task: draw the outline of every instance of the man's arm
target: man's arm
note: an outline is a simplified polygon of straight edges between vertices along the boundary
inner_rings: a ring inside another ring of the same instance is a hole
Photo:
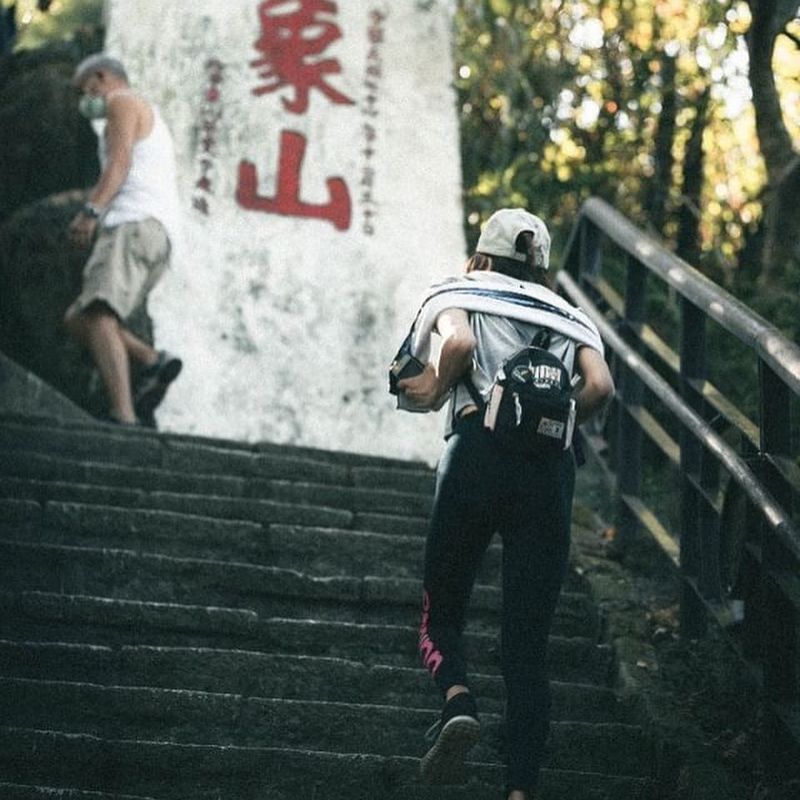
[[[615,391],[613,380],[604,357],[596,350],[585,346],[579,348],[576,355],[577,368],[582,378],[581,386],[576,396],[577,416],[577,423],[580,424],[602,408],[613,398]]]
[[[471,365],[476,342],[471,330],[467,311],[453,308],[442,311],[437,318],[436,328],[442,339],[441,350],[437,366],[429,363],[420,375],[400,381],[398,387],[414,405],[421,408],[438,409],[450,389],[463,375]]]
[[[107,123],[105,131],[107,156],[105,165],[97,183],[89,194],[88,203],[103,209],[119,191],[130,169],[132,152],[136,139],[139,126],[140,100],[129,94],[116,94],[107,100]],[[97,224],[97,219],[80,212],[73,220],[70,226],[70,235],[73,243],[79,246],[88,246]]]

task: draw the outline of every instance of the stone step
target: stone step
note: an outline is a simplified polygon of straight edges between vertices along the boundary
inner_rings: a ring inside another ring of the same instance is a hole
[[[360,512],[354,512],[352,528],[356,529],[396,535],[409,535],[425,537],[428,531],[428,520],[426,516],[417,517],[400,514]]]
[[[6,591],[33,589],[48,592],[107,596],[111,598],[243,607],[265,616],[281,616],[361,622],[375,622],[391,619],[412,622],[418,619],[422,591],[420,578],[330,576],[316,577],[292,570],[244,563],[173,557],[145,552],[56,545],[0,540],[0,579]],[[581,593],[561,592],[553,630],[561,635],[596,637],[599,631],[599,619],[589,596]],[[476,630],[497,628],[502,594],[495,586],[478,584],[474,588],[470,604],[470,627]],[[224,524],[219,521],[213,521],[213,528]]]
[[[298,797],[316,797],[328,800],[351,800],[378,796],[390,800],[498,800],[503,773],[497,765],[476,763],[470,765],[470,782],[462,787],[426,787],[418,783],[418,760],[409,757],[317,752],[285,748],[247,748],[132,741],[6,727],[0,729],[0,765],[9,779],[21,783],[31,775],[42,776],[52,782],[103,791],[129,791],[133,785],[137,792],[156,795],[163,800],[218,800],[294,800]],[[543,769],[540,782],[542,800],[638,800],[649,795],[650,782],[646,778]]]
[[[294,457],[350,467],[405,470],[431,472],[430,467],[420,461],[343,451],[334,451],[312,447],[265,442],[249,443],[223,438],[159,431],[143,428],[128,429],[101,423],[86,423],[7,414],[0,414],[0,428],[10,429],[18,433],[17,441],[31,441],[38,437],[44,450],[52,449],[53,437],[60,437],[64,447],[70,448],[70,437],[77,439],[95,438],[100,441],[125,437],[131,441],[154,440],[168,444],[197,445],[203,447],[211,447],[235,453],[263,453],[273,455],[286,455],[287,451]]]
[[[144,510],[191,514],[220,519],[249,521],[264,525],[276,523],[351,529],[356,518],[351,511],[309,505],[300,505],[248,498],[152,491],[60,482],[37,481],[0,477],[0,519],[24,519],[20,511],[14,508],[15,503],[35,503],[42,507],[48,503],[74,503],[84,507],[101,506],[117,509],[117,513]],[[37,522],[37,512],[33,506],[27,506],[30,521]]]
[[[402,706],[439,710],[441,699],[424,669],[364,663],[347,659],[206,648],[135,646],[113,647],[55,642],[16,642],[0,639],[0,675],[10,678],[63,681],[92,684],[180,689],[301,700],[317,700]],[[552,686],[554,719],[574,721],[630,721],[628,710],[620,704],[612,690],[600,686],[555,681]],[[479,699],[481,710],[500,714],[504,701],[503,681],[499,676],[479,674],[470,675],[470,684]]]
[[[0,706],[5,707],[4,724],[17,727],[96,735],[105,738],[150,739],[161,741],[245,747],[283,747],[345,753],[421,757],[429,746],[423,734],[438,717],[437,710],[359,703],[295,700],[145,687],[126,687],[0,678]],[[650,746],[639,726],[613,722],[594,723],[553,721],[544,764],[555,768],[638,776],[648,760]],[[470,755],[474,760],[490,763],[502,761],[501,715],[483,712],[481,716],[481,740]]]
[[[247,479],[239,476],[211,475],[174,472],[153,467],[135,467],[79,461],[37,453],[7,450],[0,454],[0,476],[28,480],[69,482],[96,486],[213,495],[218,496],[241,497],[246,495]]]
[[[490,547],[473,598],[465,646],[483,719],[483,739],[474,754],[473,781],[467,788],[427,788],[416,783],[417,758],[426,750],[421,734],[438,715],[439,698],[416,655],[422,549],[435,477],[426,465],[268,444],[254,445],[100,426],[36,425],[0,418],[0,513],[0,725],[0,779],[37,799],[48,786],[76,800],[148,799],[281,800],[290,796],[432,798],[500,797],[503,688],[499,672],[499,546]],[[614,662],[610,647],[599,645],[600,622],[579,576],[571,572],[548,648],[555,721],[542,782],[543,800],[626,800],[645,796],[649,785],[641,775],[651,762],[650,745],[608,688]]]
[[[430,513],[433,501],[432,495],[408,493],[384,489],[335,486],[308,482],[295,482],[283,480],[264,481],[259,479],[255,479],[250,482],[251,490],[259,496],[287,503],[322,505],[328,507],[343,508],[357,512],[376,512],[407,515],[414,517],[427,517]]]
[[[109,433],[103,429],[79,430],[7,424],[0,424],[0,459],[14,453],[38,453],[81,461],[112,463],[119,466],[148,467],[175,472],[205,473],[260,478],[277,478],[405,491],[432,494],[435,480],[432,470],[420,464],[375,463],[354,454],[350,459],[338,463],[322,451],[282,447],[232,446],[231,442],[217,442],[199,439],[189,440],[174,436],[145,435],[136,437],[122,431]]]
[[[59,481],[26,479],[0,475],[0,498],[36,501],[42,504],[50,500],[132,508],[138,507],[171,511],[201,513],[206,516],[245,519],[266,523],[279,522],[349,528],[386,534],[427,536],[427,518],[393,514],[358,512],[314,506],[302,506],[242,497],[153,491]]]
[[[76,431],[67,429],[0,424],[0,450],[6,458],[10,453],[39,453],[78,461],[157,469],[173,472],[185,472],[230,475],[249,477],[277,477],[351,484],[348,467],[291,455],[291,451],[277,452],[256,452],[250,448],[234,448],[206,442],[189,442],[152,435],[130,436],[124,431],[109,433],[102,429]]]
[[[417,624],[383,625],[261,617],[248,609],[118,600],[96,597],[24,591],[16,594],[0,594],[0,637],[9,640],[96,644],[109,647],[136,646],[190,647],[252,651],[262,653],[340,658],[369,664],[417,668]],[[548,667],[553,680],[574,683],[608,685],[613,661],[612,648],[589,639],[552,635],[548,647]],[[465,633],[465,650],[472,672],[499,675],[498,635],[469,632]]]
[[[155,800],[155,798],[123,794],[87,791],[54,787],[11,784],[0,781],[0,796],[5,800]]]
[[[208,474],[191,470],[182,471],[157,467],[132,466],[77,460],[21,450],[5,450],[0,455],[0,476],[38,480],[72,482],[110,487],[132,488],[153,491],[253,498],[294,504],[335,507],[356,511],[428,516],[432,505],[432,495],[397,491],[390,488],[366,488],[290,478],[290,473],[277,471],[274,478],[251,475]]]
[[[204,497],[177,496],[202,516],[155,510],[55,501],[48,501],[41,505],[38,501],[0,499],[0,535],[7,540],[89,547],[97,546],[188,557],[229,560],[288,568],[301,564],[304,572],[314,575],[338,575],[399,577],[413,579],[422,574],[424,542],[420,536],[386,534],[307,524],[267,524],[266,520],[327,520],[341,512],[330,509],[277,504],[266,501],[222,500],[216,508]],[[478,577],[479,583],[500,584],[502,549],[498,541],[487,549]],[[566,590],[581,591],[586,584],[575,572],[568,572]],[[249,524],[246,520],[261,516],[261,524]],[[252,506],[258,513],[245,516]],[[215,512],[205,520],[205,511]],[[234,513],[224,514],[227,507]]]
[[[257,505],[258,516],[275,519],[328,519],[336,510],[256,501],[222,501],[217,508],[211,508],[207,498],[198,498],[198,504],[191,504],[192,496],[178,496],[186,500],[186,509],[196,505],[197,512],[216,511],[212,516],[53,501],[41,505],[34,501],[0,499],[0,532],[5,540],[35,542],[71,546],[115,548],[177,556],[230,560],[290,569],[300,564],[307,574],[399,577],[414,578],[422,574],[424,540],[420,537],[356,531],[338,527],[301,524],[259,524],[246,521],[247,506]],[[501,550],[498,544],[487,550],[480,576],[485,583],[499,581]],[[228,505],[234,511],[229,517],[222,512]]]

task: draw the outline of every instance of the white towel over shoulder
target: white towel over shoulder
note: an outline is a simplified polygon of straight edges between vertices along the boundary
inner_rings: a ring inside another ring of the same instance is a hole
[[[520,281],[500,273],[488,272],[474,272],[461,277],[450,278],[432,285],[421,306],[412,330],[411,350],[413,355],[422,361],[428,361],[431,334],[440,313],[449,308],[459,308],[467,311],[498,315],[547,327],[581,344],[604,353],[603,343],[596,326],[586,314],[546,287],[530,282]]]

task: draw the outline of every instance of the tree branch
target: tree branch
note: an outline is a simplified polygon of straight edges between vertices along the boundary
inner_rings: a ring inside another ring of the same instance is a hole
[[[789,31],[788,27],[786,27],[780,32],[785,36],[791,40],[800,49],[800,36]]]

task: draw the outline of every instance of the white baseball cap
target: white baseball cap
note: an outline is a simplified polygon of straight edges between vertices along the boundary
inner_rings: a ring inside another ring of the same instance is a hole
[[[540,218],[521,208],[500,209],[491,216],[483,228],[476,247],[477,252],[492,256],[506,257],[523,263],[528,255],[516,250],[516,240],[520,233],[527,231],[533,232],[535,267],[547,270],[549,266],[549,259],[551,240],[546,225]]]

